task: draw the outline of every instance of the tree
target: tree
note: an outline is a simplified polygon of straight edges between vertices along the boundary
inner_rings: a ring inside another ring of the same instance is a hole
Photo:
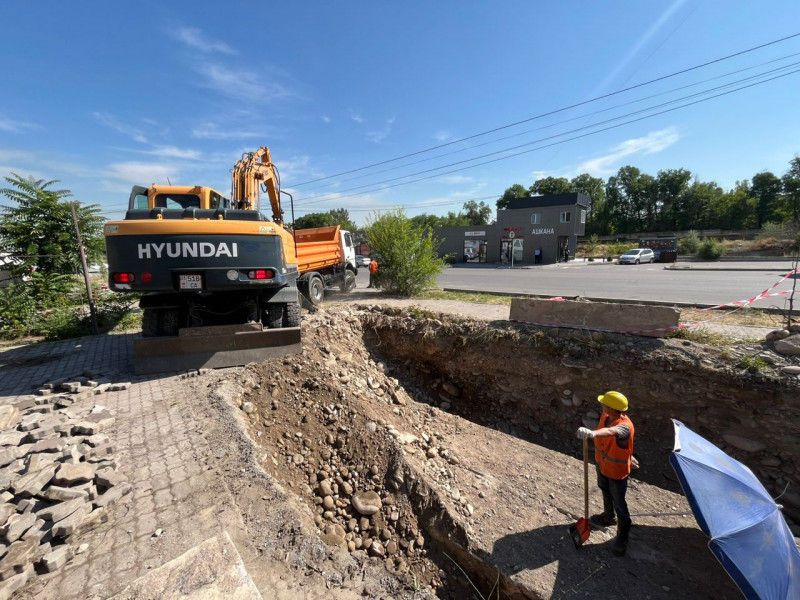
[[[436,279],[444,266],[444,262],[436,253],[439,242],[433,238],[432,230],[418,226],[407,217],[402,209],[372,215],[367,221],[367,239],[373,254],[378,256],[378,280],[380,287],[390,292],[411,296],[436,285]]]
[[[782,187],[781,180],[771,172],[765,171],[752,176],[751,195],[758,200],[757,213],[757,227],[761,228],[764,222],[773,220],[775,212],[778,207],[778,198]]]
[[[597,214],[601,210],[605,200],[605,181],[601,178],[593,177],[586,172],[577,176],[570,181],[571,191],[581,193],[589,197],[590,200],[587,209],[587,222],[586,227],[587,233],[600,233],[597,229]]]
[[[324,213],[312,213],[296,218],[294,224],[294,230],[333,226],[335,224],[333,215],[329,212]]]
[[[782,207],[782,213],[796,225],[800,220],[800,157],[794,157],[789,164],[789,170],[782,176],[782,187],[784,195],[784,201]]]
[[[529,188],[530,195],[544,195],[568,193],[573,190],[569,181],[565,178],[546,177],[535,181]]]
[[[71,191],[49,189],[59,181],[36,180],[32,176],[27,179],[13,173],[10,177],[3,178],[13,187],[0,190],[0,194],[15,202],[16,206],[1,205],[0,226],[0,238],[4,250],[15,256],[16,263],[13,269],[15,274],[29,273],[34,270],[50,276],[75,274],[80,268],[80,255],[69,203],[63,200],[72,196]],[[105,221],[100,215],[100,208],[96,205],[81,205],[76,203],[77,219],[88,260],[96,260],[103,255],[105,248],[102,228]]]
[[[506,189],[502,197],[497,200],[496,207],[499,210],[507,209],[512,199],[528,197],[529,193],[525,187],[517,183]]]
[[[688,190],[692,175],[690,171],[682,169],[668,169],[659,171],[656,178],[656,190],[660,215],[656,228],[660,230],[676,230],[676,222],[675,208],[680,205]]]
[[[484,202],[479,203],[474,200],[470,200],[463,205],[464,215],[467,220],[469,225],[488,225],[491,219],[492,211],[490,206]]]
[[[329,211],[334,225],[340,225],[342,229],[353,232],[357,230],[358,228],[354,222],[350,219],[348,210],[344,208],[334,209]]]

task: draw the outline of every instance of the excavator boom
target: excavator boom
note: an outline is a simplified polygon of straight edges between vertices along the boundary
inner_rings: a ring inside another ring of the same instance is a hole
[[[232,200],[237,208],[260,211],[260,192],[263,185],[271,205],[273,223],[283,224],[283,212],[280,201],[280,183],[279,174],[272,160],[269,149],[265,146],[253,152],[245,153],[240,160],[236,162],[232,170],[231,181],[231,190]]]

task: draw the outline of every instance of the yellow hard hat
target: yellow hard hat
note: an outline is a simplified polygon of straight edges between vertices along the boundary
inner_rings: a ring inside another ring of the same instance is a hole
[[[598,401],[603,404],[621,412],[627,411],[628,407],[628,399],[622,394],[615,391],[610,391],[602,395],[598,396]]]

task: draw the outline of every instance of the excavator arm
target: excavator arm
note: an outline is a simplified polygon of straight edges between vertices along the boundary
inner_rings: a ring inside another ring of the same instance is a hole
[[[232,201],[235,207],[250,210],[259,210],[261,186],[263,186],[268,196],[272,211],[272,221],[278,224],[283,224],[283,213],[280,200],[280,179],[277,169],[273,163],[268,147],[264,146],[253,152],[246,153],[235,164],[232,170],[231,187]]]

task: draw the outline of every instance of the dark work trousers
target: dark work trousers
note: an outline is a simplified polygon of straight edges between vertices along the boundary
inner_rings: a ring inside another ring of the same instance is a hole
[[[630,523],[631,519],[625,496],[628,484],[628,478],[620,480],[612,479],[605,476],[601,473],[599,468],[597,468],[597,483],[602,493],[606,503],[610,501],[613,506],[619,522],[625,522]]]

